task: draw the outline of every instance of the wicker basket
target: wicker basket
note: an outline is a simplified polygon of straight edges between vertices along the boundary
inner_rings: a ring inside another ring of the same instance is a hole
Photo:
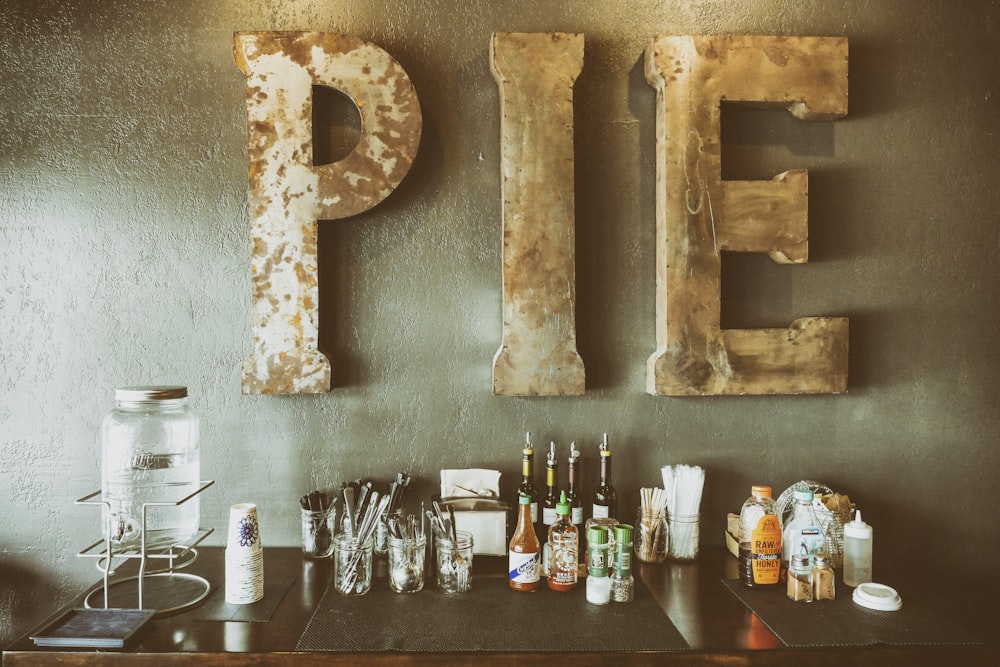
[[[814,501],[813,507],[824,533],[826,549],[831,559],[832,568],[842,568],[843,562],[844,524],[850,521],[850,512],[834,512],[827,508],[822,502]],[[776,502],[779,515],[784,525],[788,520],[794,500],[794,490],[801,488],[807,488],[812,490],[816,496],[833,494],[832,490],[824,484],[815,481],[803,480],[794,484],[781,493]]]

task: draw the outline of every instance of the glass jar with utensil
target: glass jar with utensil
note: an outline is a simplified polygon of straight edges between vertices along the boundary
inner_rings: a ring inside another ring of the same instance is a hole
[[[333,538],[335,531],[335,508],[331,506],[327,508],[314,510],[306,509],[300,509],[302,540],[302,551],[305,557],[312,558],[325,558],[331,556],[333,549]]]
[[[461,593],[471,591],[472,581],[471,570],[473,558],[473,535],[466,531],[456,531],[453,539],[439,537],[435,538],[435,547],[437,571],[437,583],[440,590],[445,593]]]
[[[340,534],[335,537],[333,554],[334,566],[334,586],[339,593],[350,596],[363,595],[369,592],[372,580],[372,560],[374,541],[372,535],[362,542],[358,538],[345,534]]]
[[[426,541],[423,535],[399,537],[390,534],[387,539],[388,547],[388,583],[391,590],[398,593],[414,593],[422,590],[424,583],[424,558]]]

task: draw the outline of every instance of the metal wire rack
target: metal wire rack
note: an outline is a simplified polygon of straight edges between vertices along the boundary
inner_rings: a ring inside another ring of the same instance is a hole
[[[204,577],[178,571],[196,561],[198,553],[196,547],[215,530],[210,528],[200,528],[190,541],[184,544],[179,543],[157,548],[147,548],[146,541],[147,508],[152,507],[174,507],[184,504],[214,484],[214,480],[202,480],[195,491],[175,501],[146,502],[142,506],[142,521],[139,546],[125,546],[116,551],[111,539],[111,504],[102,498],[100,489],[78,500],[74,504],[104,507],[108,510],[105,514],[109,523],[105,538],[90,545],[78,553],[78,557],[97,559],[97,567],[102,573],[102,582],[85,596],[84,602],[85,608],[97,608],[93,597],[103,594],[103,609],[111,607],[111,588],[136,588],[138,609],[155,609],[158,615],[176,612],[196,605],[209,595],[212,586]],[[173,585],[163,587],[160,599],[150,603],[147,587],[151,579],[169,578],[171,585],[182,579],[191,585],[180,587]],[[115,572],[113,565],[115,559],[140,561],[138,574],[111,580]],[[165,562],[165,567],[150,570],[151,561]],[[181,591],[183,599],[177,600],[177,591]]]

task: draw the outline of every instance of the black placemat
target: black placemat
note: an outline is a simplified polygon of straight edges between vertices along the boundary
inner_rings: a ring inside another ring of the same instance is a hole
[[[300,639],[295,650],[360,652],[369,651],[445,652],[460,651],[663,651],[686,650],[688,645],[640,580],[636,581],[635,602],[594,605],[586,601],[584,580],[573,592],[556,593],[543,586],[532,594],[511,591],[504,577],[483,577],[474,579],[472,591],[464,594],[447,595],[437,590],[433,581],[427,583],[424,590],[413,594],[399,594],[389,591],[385,579],[377,579],[368,595],[347,598],[329,587]]]
[[[952,620],[929,600],[921,597],[918,591],[902,593],[903,607],[896,611],[876,611],[859,606],[852,601],[853,588],[842,586],[838,588],[836,600],[807,603],[797,603],[788,599],[783,588],[766,590],[746,588],[735,579],[722,581],[787,647],[893,645],[974,644],[983,644],[982,638]]]
[[[268,622],[281,601],[295,580],[293,578],[265,577],[264,584],[264,596],[259,602],[247,604],[231,604],[225,601],[224,587],[220,587],[213,591],[203,604],[195,613],[194,620],[201,621]]]

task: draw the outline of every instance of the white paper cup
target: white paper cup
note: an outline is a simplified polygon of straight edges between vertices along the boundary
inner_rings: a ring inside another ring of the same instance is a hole
[[[259,549],[251,551],[232,551],[227,548],[226,553],[225,598],[226,602],[232,604],[249,604],[262,600],[264,591],[263,551]]]
[[[256,505],[251,503],[240,503],[231,506],[228,526],[227,551],[243,551],[248,552],[261,550],[261,538]]]

